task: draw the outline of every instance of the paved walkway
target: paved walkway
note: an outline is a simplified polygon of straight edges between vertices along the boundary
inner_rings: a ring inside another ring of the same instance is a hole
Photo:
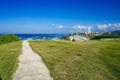
[[[33,52],[29,45],[28,41],[23,41],[23,46],[22,51],[23,51],[21,55],[19,56],[19,60],[18,69],[17,69],[15,74],[13,76],[13,80],[53,80],[53,79],[50,75],[50,73],[46,66],[39,55]]]

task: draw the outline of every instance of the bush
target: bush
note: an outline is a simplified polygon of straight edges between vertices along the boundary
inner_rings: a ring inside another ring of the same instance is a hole
[[[103,38],[120,38],[120,35],[118,33],[114,33],[106,32],[98,36],[93,37],[92,39],[96,39],[99,40]]]
[[[111,33],[111,37],[114,38],[120,38],[120,36],[116,31],[115,33]]]
[[[102,34],[101,37],[102,38],[110,38],[111,37],[111,33],[110,32],[106,32]]]
[[[15,41],[19,41],[20,39],[20,38],[13,34],[2,34],[4,35],[0,35],[0,44],[11,42]]]

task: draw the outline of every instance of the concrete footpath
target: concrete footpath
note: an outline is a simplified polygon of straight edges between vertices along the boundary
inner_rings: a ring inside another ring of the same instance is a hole
[[[28,41],[23,41],[23,42],[22,46],[23,44],[22,53],[19,57],[18,69],[17,69],[15,74],[13,76],[13,80],[53,80],[53,79],[50,75],[50,73],[48,69],[44,63],[41,58],[38,54],[34,53],[29,45]]]

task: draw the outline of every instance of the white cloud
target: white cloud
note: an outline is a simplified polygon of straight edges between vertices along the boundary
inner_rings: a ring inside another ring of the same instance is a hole
[[[86,29],[86,26],[78,25],[76,25],[72,28],[75,29],[79,29],[77,30]]]
[[[82,32],[91,32],[91,30],[94,31],[99,31],[97,32],[101,31],[99,32],[104,31],[111,31],[120,30],[120,23],[113,23],[115,24],[110,23],[108,24],[99,24],[92,26],[87,25],[89,26],[81,25],[79,25],[79,24],[72,27],[73,26],[65,26],[58,24],[51,24],[54,26],[58,29],[65,30],[69,32],[69,31]]]
[[[94,26],[90,26],[76,25],[72,28],[76,30],[77,31],[84,32],[88,31],[86,32],[91,32],[91,30],[94,31],[111,31],[120,30],[120,23],[113,23],[115,24],[110,23],[108,24],[98,24]]]
[[[76,25],[72,28],[79,32],[91,32],[91,29],[93,29],[93,27],[89,26],[77,25]]]
[[[54,26],[60,29],[66,28],[62,25],[56,24],[51,24]]]
[[[120,23],[116,23],[112,24],[108,23],[110,24],[98,24],[97,27],[99,30],[104,31],[111,31],[120,30]]]
[[[97,27],[99,30],[106,30],[109,26],[105,24],[102,25],[98,24]]]
[[[65,27],[61,25],[58,26],[59,29],[63,29]]]
[[[113,24],[113,27],[116,29],[120,29],[120,23],[115,23],[117,24]]]
[[[112,25],[113,24],[108,24],[108,27],[111,27]]]

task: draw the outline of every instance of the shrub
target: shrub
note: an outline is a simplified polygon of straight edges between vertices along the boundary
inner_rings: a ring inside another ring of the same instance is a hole
[[[93,37],[92,39],[96,39],[99,40],[103,38],[120,38],[120,35],[118,33],[114,33],[106,32],[98,36]]]
[[[13,34],[2,34],[4,35],[0,35],[0,44],[5,43],[16,41],[19,41],[20,39],[20,38]]]

